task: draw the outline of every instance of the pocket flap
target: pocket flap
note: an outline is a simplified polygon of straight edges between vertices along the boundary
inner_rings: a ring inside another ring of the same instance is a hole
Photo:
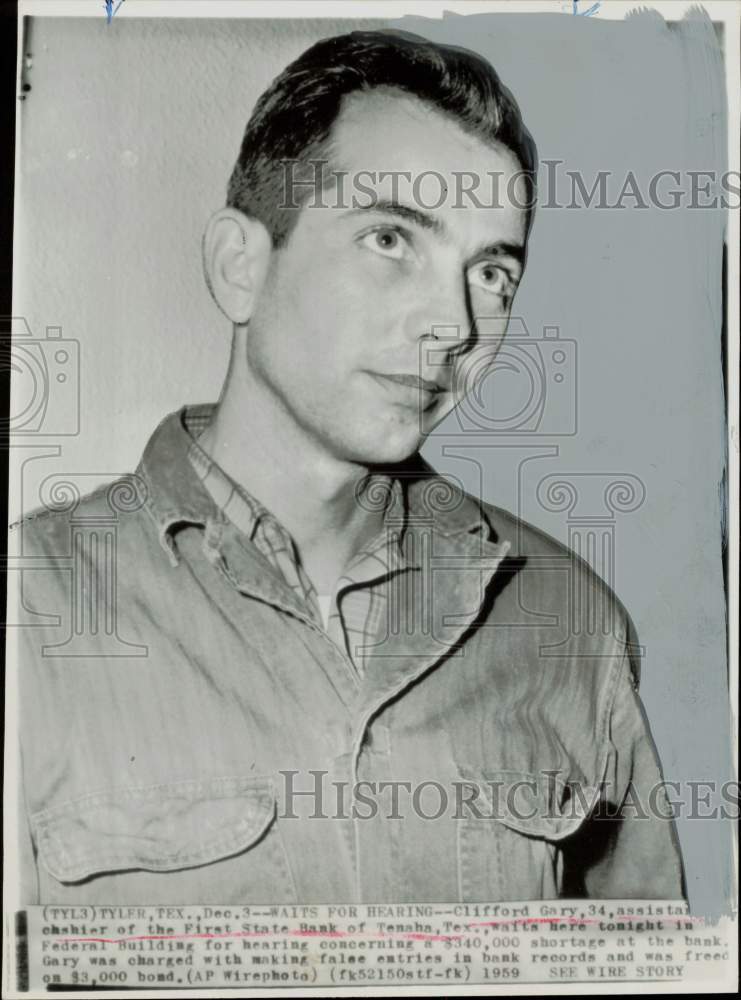
[[[555,841],[571,836],[581,825],[598,802],[599,787],[565,781],[553,772],[538,774],[509,770],[491,771],[483,775],[467,769],[460,771],[465,782],[475,786],[490,811],[483,814],[502,822],[506,826],[525,835]]]
[[[222,777],[210,779],[195,779],[163,784],[117,788],[65,802],[35,814],[32,818],[40,860],[49,873],[60,882],[78,882],[96,873],[140,869],[159,872],[195,867],[239,853],[259,840],[275,818],[276,802],[272,782],[267,778]]]

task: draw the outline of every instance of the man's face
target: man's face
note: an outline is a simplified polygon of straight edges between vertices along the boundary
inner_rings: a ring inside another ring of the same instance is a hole
[[[247,355],[251,371],[293,421],[336,458],[366,465],[400,462],[418,450],[424,438],[460,400],[461,387],[472,388],[466,373],[482,372],[485,357],[491,360],[504,333],[521,271],[526,229],[526,190],[523,178],[507,183],[521,168],[514,154],[502,146],[493,147],[462,131],[455,121],[396,91],[377,91],[349,96],[331,132],[332,168],[344,172],[344,188],[325,191],[322,208],[309,203],[302,208],[285,245],[272,254],[268,274],[249,324]],[[461,193],[461,174],[480,176],[479,203]],[[490,197],[490,172],[499,173],[498,199]]]

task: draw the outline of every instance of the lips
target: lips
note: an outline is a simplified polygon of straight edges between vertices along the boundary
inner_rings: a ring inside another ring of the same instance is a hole
[[[376,376],[399,385],[431,393],[442,393],[445,389],[437,383],[423,378],[417,375],[398,373],[389,374],[385,373],[380,373]]]

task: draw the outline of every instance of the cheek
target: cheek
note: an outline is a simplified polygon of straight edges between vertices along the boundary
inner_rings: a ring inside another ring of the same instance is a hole
[[[269,294],[275,297],[278,307],[290,327],[313,328],[318,332],[323,331],[328,333],[336,327],[337,321],[345,312],[348,303],[352,301],[352,283],[344,280],[341,268],[320,251],[314,254],[303,254],[301,259],[287,260]]]
[[[491,372],[491,368],[502,346],[506,341],[506,333],[508,317],[501,314],[494,316],[477,316],[474,326],[475,332],[471,339],[469,348],[458,357],[455,364],[455,391],[456,401],[472,392],[483,378]]]
[[[481,313],[474,318],[474,342],[482,349],[497,350],[505,336],[510,316],[502,305],[498,305],[490,309],[488,313]]]
[[[391,335],[398,312],[393,303],[393,293],[380,283],[373,268],[362,267],[362,259],[353,246],[333,251],[320,243],[311,253],[303,240],[301,246],[287,251],[267,280],[261,296],[259,325],[266,341],[264,349],[297,369],[326,372],[343,371],[370,364]]]
[[[487,358],[494,359],[506,337],[507,326],[509,321],[509,312],[501,301],[495,298],[488,303],[486,309],[479,307],[472,324],[472,333],[469,350],[462,360],[470,361],[472,356],[480,362]]]

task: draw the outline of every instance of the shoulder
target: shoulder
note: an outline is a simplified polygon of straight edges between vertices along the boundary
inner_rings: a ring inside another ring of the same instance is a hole
[[[557,579],[557,570],[568,573],[572,582],[594,590],[620,610],[620,614],[627,617],[627,612],[608,583],[575,551],[548,533],[505,509],[488,503],[480,502],[480,508],[492,531],[492,537],[496,540],[507,540],[510,544],[507,559],[518,560],[529,567],[531,573],[540,573],[544,581],[550,580],[553,586],[561,590],[563,581]]]
[[[31,511],[9,527],[10,546],[21,558],[39,556],[62,557],[71,555],[71,537],[74,532],[109,530],[126,531],[140,519],[145,507],[147,492],[144,480],[132,472],[100,486],[86,494],[81,494],[72,481],[58,481],[45,505]]]
[[[601,644],[627,656],[635,683],[640,677],[640,649],[634,623],[628,611],[611,586],[581,555],[548,533],[504,508],[482,502],[480,506],[485,519],[491,527],[493,540],[510,542],[504,569],[518,576],[518,593],[521,600],[533,610],[557,615],[570,623],[569,628],[583,636],[588,648]],[[604,569],[609,571],[610,561],[608,554]]]
[[[479,507],[490,527],[495,540],[508,541],[510,546],[508,555],[510,559],[540,558],[553,560],[555,565],[563,563],[564,569],[568,563],[568,570],[594,585],[603,589],[605,593],[613,594],[611,588],[580,555],[553,536],[513,513],[501,507],[479,501]],[[544,562],[543,566],[550,565]]]
[[[157,553],[156,532],[135,477],[125,475],[82,496],[68,485],[46,499],[45,507],[32,511],[10,528],[9,548],[13,571],[9,583],[8,607],[18,627],[14,630],[19,660],[23,665],[24,687],[57,675],[68,677],[91,657],[108,656],[106,644],[118,635],[118,624],[131,617],[139,602],[157,593],[158,579],[152,569]],[[65,648],[58,656],[45,650],[53,650]]]
[[[496,537],[508,540],[511,545],[510,555],[524,556],[537,554],[565,558],[575,558],[588,570],[589,566],[564,544],[548,533],[504,508],[478,500],[480,509]],[[472,502],[478,502],[472,497]]]

